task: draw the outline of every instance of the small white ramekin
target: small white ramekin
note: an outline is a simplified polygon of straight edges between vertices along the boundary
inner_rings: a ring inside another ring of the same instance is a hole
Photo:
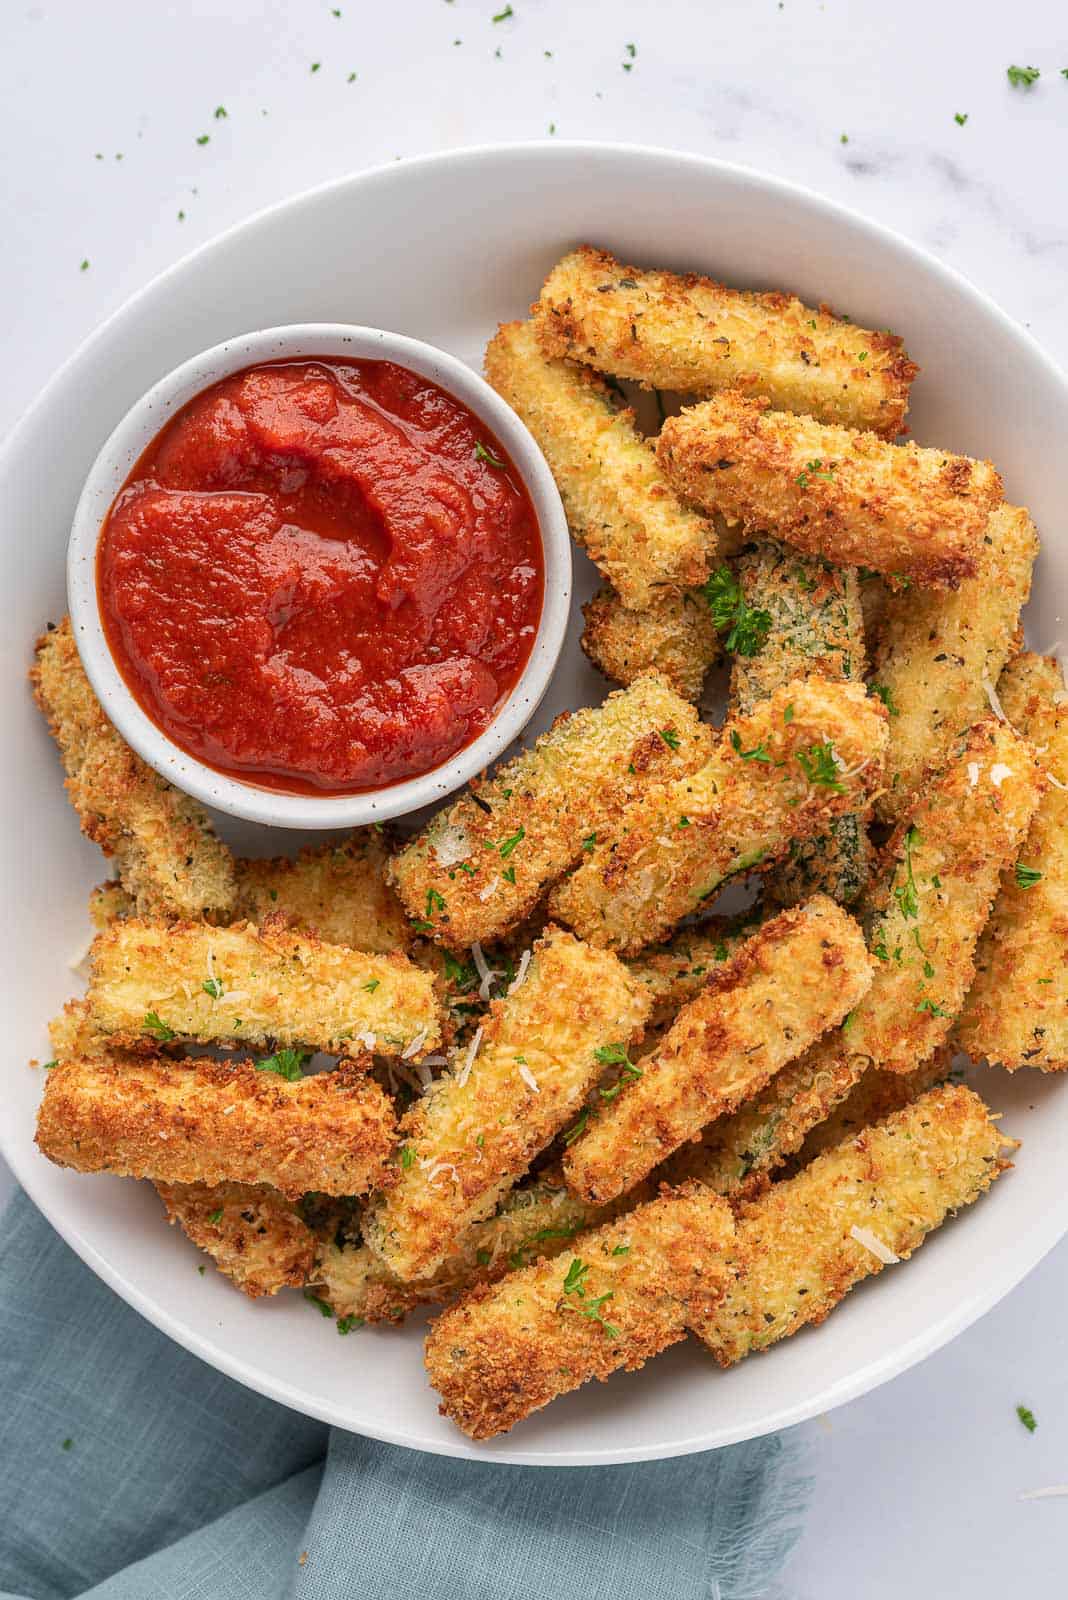
[[[547,690],[564,641],[569,613],[572,571],[570,538],[561,501],[546,462],[525,426],[487,383],[461,360],[420,341],[377,329],[336,324],[302,324],[252,332],[224,342],[188,360],[164,377],[131,408],[98,453],[76,507],[68,549],[67,584],[72,626],[82,662],[105,712],[130,746],[163,777],[207,805],[256,823],[302,829],[336,829],[387,820],[440,800],[483,770],[519,735]],[[536,639],[522,675],[490,725],[475,741],[426,774],[368,793],[322,796],[281,792],[222,774],[176,746],[140,708],[111,655],[100,617],[96,579],[97,542],[103,520],[135,462],[173,414],[205,388],[234,372],[257,363],[314,356],[388,360],[408,368],[446,389],[480,418],[505,447],[530,494],[540,530],[544,567],[544,600]]]

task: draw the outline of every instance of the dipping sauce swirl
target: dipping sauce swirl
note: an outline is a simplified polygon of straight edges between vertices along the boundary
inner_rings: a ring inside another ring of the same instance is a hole
[[[439,386],[396,364],[381,361],[310,358],[251,367],[209,387],[178,412],[141,455],[105,519],[98,547],[97,585],[105,633],[116,664],[143,710],[180,748],[229,776],[290,792],[342,793],[377,789],[436,768],[484,731],[518,680],[533,646],[543,605],[543,560],[536,515],[518,473],[499,442],[471,410]]]

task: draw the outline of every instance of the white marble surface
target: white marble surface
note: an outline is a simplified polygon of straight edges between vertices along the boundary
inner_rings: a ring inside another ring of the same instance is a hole
[[[0,192],[5,197],[0,302],[6,311],[0,431],[5,429],[79,339],[150,276],[246,213],[324,179],[388,159],[464,144],[555,136],[641,141],[724,156],[804,183],[855,206],[934,250],[976,281],[1068,363],[1068,232],[1063,181],[1068,149],[1068,23],[1054,0],[1022,0],[997,8],[959,0],[783,0],[586,4],[513,0],[514,17],[492,23],[504,0],[416,0],[394,7],[279,0],[62,0],[28,5],[9,0],[0,17]],[[803,1429],[816,1488],[806,1531],[782,1581],[790,1600],[888,1600],[910,1589],[924,1596],[1063,1593],[1068,1499],[1020,1501],[1020,1490],[1068,1481],[1068,1393],[1063,1325],[1068,1309],[1068,1245],[1063,1246],[1004,1304],[944,1352],[881,1390]],[[1009,88],[1005,70],[1010,63],[1042,69],[1032,90]],[[1019,1400],[1033,1407],[1040,1427],[1030,1436],[1014,1416]]]

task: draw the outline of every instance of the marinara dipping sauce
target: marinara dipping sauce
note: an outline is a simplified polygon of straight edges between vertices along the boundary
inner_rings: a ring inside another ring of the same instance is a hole
[[[117,665],[143,710],[178,746],[227,775],[285,791],[339,793],[380,788],[435,768],[483,732],[522,673],[537,633],[543,594],[542,544],[530,497],[500,443],[468,408],[441,388],[401,366],[381,361],[308,358],[250,367],[208,388],[176,414],[140,458],[108,513],[98,546],[97,583],[106,636]]]

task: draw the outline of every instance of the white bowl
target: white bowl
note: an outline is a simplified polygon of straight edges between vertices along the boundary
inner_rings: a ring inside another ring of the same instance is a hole
[[[1032,643],[1049,648],[1068,583],[1068,383],[1033,340],[955,272],[879,226],[794,186],[733,166],[663,151],[551,142],[396,163],[304,195],[247,222],[178,265],[125,306],[72,358],[23,421],[0,465],[3,577],[16,621],[0,634],[0,729],[12,758],[0,794],[0,856],[7,906],[17,908],[20,961],[4,964],[7,1065],[2,1151],[38,1204],[95,1271],[164,1330],[228,1374],[290,1405],[343,1427],[412,1447],[499,1462],[574,1465],[640,1460],[715,1447],[803,1420],[870,1389],[936,1349],[998,1301],[1068,1229],[1068,1086],[1033,1074],[981,1073],[976,1082],[1024,1147],[992,1193],[929,1239],[911,1261],[856,1289],[825,1323],[721,1374],[692,1342],[629,1374],[562,1399],[496,1442],[473,1446],[439,1415],[422,1366],[420,1325],[341,1337],[297,1296],[250,1304],[213,1272],[198,1277],[194,1250],[163,1222],[149,1186],[61,1171],[39,1157],[31,1143],[41,1080],[20,1063],[47,1050],[43,1024],[74,985],[65,964],[88,932],[84,895],[102,873],[98,853],[80,838],[62,789],[54,750],[23,685],[32,631],[63,608],[63,550],[76,497],[104,436],[158,372],[245,327],[338,318],[403,328],[476,364],[498,319],[522,315],[554,260],[567,246],[588,239],[639,262],[701,268],[741,285],[792,287],[813,302],[824,299],[868,326],[895,328],[923,367],[910,420],[917,438],[996,459],[1012,500],[1029,503],[1046,541],[1027,618]],[[531,726],[606,692],[578,648],[575,618],[553,684]],[[597,582],[581,556],[576,559],[577,599]],[[246,842],[264,849],[262,830],[249,830]]]
[[[375,328],[325,322],[273,327],[231,338],[182,362],[137,399],[104,443],[91,468],[75,509],[67,555],[68,600],[76,644],[93,688],[112,722],[138,754],[164,777],[205,804],[254,823],[300,829],[338,829],[384,821],[442,800],[492,763],[521,732],[547,690],[567,632],[572,576],[571,543],[560,498],[548,466],[527,428],[488,384],[464,362],[419,340]],[[145,449],[179,409],[212,384],[253,364],[315,356],[391,361],[418,373],[455,396],[486,424],[506,448],[531,497],[540,532],[544,567],[544,598],[536,637],[522,674],[483,734],[443,763],[421,775],[371,791],[333,796],[286,792],[229,776],[201,761],[174,743],[143,710],[114,662],[100,615],[95,565],[100,530],[112,502]]]

